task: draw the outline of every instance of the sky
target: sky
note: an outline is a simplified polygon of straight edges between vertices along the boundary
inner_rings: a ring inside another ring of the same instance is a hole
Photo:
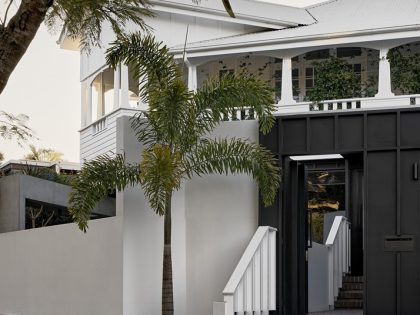
[[[24,113],[30,117],[28,125],[34,132],[36,139],[31,140],[25,147],[19,147],[15,141],[7,141],[0,138],[0,152],[4,153],[6,161],[12,159],[21,159],[28,151],[28,144],[33,144],[38,147],[49,148],[62,152],[66,161],[79,162],[79,153],[80,103],[79,60],[79,53],[60,49],[56,42],[59,34],[50,34],[43,25],[12,75],[4,91],[0,96],[0,110],[15,114]],[[321,2],[323,0],[262,0],[269,2],[302,7]]]
[[[38,147],[46,147],[62,152],[66,161],[79,162],[79,138],[78,131],[80,127],[80,98],[79,67],[79,52],[62,50],[56,43],[59,34],[51,35],[43,25],[12,75],[4,91],[0,96],[0,110],[15,114],[23,113],[29,116],[28,126],[33,130],[37,138],[27,144],[34,144]],[[28,146],[20,148],[15,141],[11,141],[0,139],[0,151],[5,154],[5,160],[22,158],[28,151]]]

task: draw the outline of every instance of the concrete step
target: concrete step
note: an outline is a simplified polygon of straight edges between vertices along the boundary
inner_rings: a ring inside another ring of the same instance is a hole
[[[340,290],[338,297],[338,300],[346,299],[350,299],[359,300],[357,299],[363,300],[363,291],[359,290]]]
[[[335,303],[335,308],[338,309],[359,309],[363,308],[363,300],[355,299],[344,299],[342,300],[337,300]]]
[[[347,283],[343,282],[342,290],[364,290],[364,284],[362,283],[353,283],[349,282]]]
[[[365,282],[363,280],[363,276],[344,276],[343,279],[343,283],[361,283]]]

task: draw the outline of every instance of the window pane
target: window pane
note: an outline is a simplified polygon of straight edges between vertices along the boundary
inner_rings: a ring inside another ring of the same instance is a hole
[[[347,47],[343,48],[337,48],[337,56],[338,58],[349,57],[361,56],[362,51],[360,47]]]

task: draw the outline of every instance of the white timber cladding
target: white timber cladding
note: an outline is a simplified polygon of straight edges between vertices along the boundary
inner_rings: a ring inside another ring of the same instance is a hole
[[[116,154],[117,128],[116,123],[117,117],[126,116],[132,117],[139,111],[134,109],[121,108],[112,112],[106,116],[91,124],[84,128],[80,132],[80,146],[81,162],[91,160],[100,155],[105,154]]]
[[[155,12],[155,18],[145,18],[146,23],[153,29],[153,34],[159,41],[163,41],[168,47],[183,45],[187,36],[187,42],[194,42],[205,39],[214,39],[229,36],[233,36],[263,30],[261,27],[232,23],[187,15],[185,14],[165,12]],[[81,52],[81,67],[80,80],[82,81],[96,72],[105,65],[105,53],[110,44],[115,38],[110,27],[105,24],[101,37],[102,43],[102,47],[93,47],[90,53],[85,52]],[[127,29],[134,32],[139,28],[131,23],[127,23]],[[188,37],[187,34],[187,27],[188,29]]]

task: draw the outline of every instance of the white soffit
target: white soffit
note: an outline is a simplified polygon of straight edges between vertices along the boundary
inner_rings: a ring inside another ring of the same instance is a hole
[[[300,42],[304,43],[309,40],[328,39],[331,43],[335,43],[346,37],[351,38],[359,35],[372,34],[378,41],[381,34],[388,34],[394,38],[398,38],[400,32],[420,30],[420,0],[366,0],[334,0],[312,6],[306,9],[318,22],[305,26],[263,32],[222,38],[187,44],[187,52],[230,49],[234,47],[247,47],[249,51],[254,51],[253,47],[260,48],[265,45]],[[172,47],[176,54],[181,47]]]
[[[192,0],[150,0],[153,5],[153,10],[158,11],[173,13],[224,21],[233,23],[237,23],[274,29],[281,29],[287,27],[293,27],[301,25],[307,25],[316,22],[312,16],[305,9],[282,5],[251,0],[230,0],[231,5],[235,14],[236,18],[232,18],[228,16],[221,0],[198,0],[197,4]]]

